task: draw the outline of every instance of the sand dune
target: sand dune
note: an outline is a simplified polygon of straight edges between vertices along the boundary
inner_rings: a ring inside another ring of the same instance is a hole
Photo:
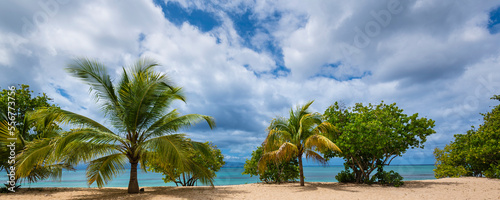
[[[500,179],[474,178],[470,177],[468,178],[448,178],[436,180],[412,181],[407,181],[404,186],[398,188],[375,185],[365,185],[330,183],[306,183],[306,186],[301,187],[296,183],[276,185],[264,184],[253,184],[226,186],[206,187],[145,187],[145,192],[140,194],[131,195],[126,193],[126,188],[105,188],[101,189],[89,188],[40,188],[32,189],[24,188],[20,189],[14,194],[0,194],[0,199],[20,199],[24,200],[33,199],[56,199],[60,200],[65,199],[344,199],[453,199],[500,199]]]

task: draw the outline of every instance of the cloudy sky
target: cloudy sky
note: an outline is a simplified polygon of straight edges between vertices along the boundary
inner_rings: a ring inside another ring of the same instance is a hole
[[[436,134],[429,137],[424,150],[412,150],[394,162],[404,164],[434,163],[432,148],[441,148],[452,140],[454,134],[464,133],[470,126],[482,123],[480,114],[488,111],[498,102],[488,99],[494,94],[500,94],[500,2],[467,0],[455,1],[422,0],[340,1],[259,0],[253,1],[169,1],[157,0],[131,1],[61,1],[54,0],[22,1],[8,0],[0,2],[0,88],[4,89],[12,84],[25,83],[37,92],[44,92],[62,108],[88,116],[102,122],[106,122],[94,100],[90,97],[87,86],[67,74],[63,69],[76,57],[95,58],[106,64],[113,77],[119,77],[121,67],[143,56],[155,59],[163,65],[156,69],[166,73],[179,85],[183,87],[187,96],[187,104],[175,103],[183,114],[194,113],[214,116],[218,127],[212,131],[204,124],[185,130],[194,140],[214,142],[224,152],[227,161],[243,162],[266,137],[266,128],[273,117],[286,115],[290,108],[313,99],[312,111],[322,112],[335,101],[343,101],[348,107],[358,102],[366,103],[395,102],[409,114],[415,113],[436,121]]]

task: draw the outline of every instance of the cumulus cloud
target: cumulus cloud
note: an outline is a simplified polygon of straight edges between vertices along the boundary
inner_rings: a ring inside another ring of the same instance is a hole
[[[183,87],[188,99],[186,104],[178,102],[174,104],[183,114],[196,113],[214,116],[218,126],[214,131],[201,124],[185,131],[196,140],[214,142],[229,159],[242,161],[266,138],[266,127],[274,116],[286,116],[290,108],[311,100],[316,100],[311,109],[316,112],[322,112],[335,101],[341,101],[350,106],[357,102],[368,103],[395,102],[408,113],[415,113],[436,120],[436,134],[430,137],[423,155],[411,151],[401,161],[414,156],[424,158],[415,162],[429,163],[432,158],[432,147],[442,147],[451,140],[453,134],[464,133],[470,126],[481,124],[479,112],[486,112],[496,103],[488,98],[499,93],[500,33],[493,31],[499,24],[491,24],[492,10],[497,9],[500,3],[468,1],[458,3],[422,0],[408,1],[389,0],[385,1],[236,1],[177,1],[185,16],[165,15],[169,1],[98,1],[94,2],[46,0],[36,4],[8,1],[0,2],[0,88],[16,83],[30,84],[36,92],[44,92],[63,108],[89,116],[106,123],[98,106],[88,93],[88,87],[65,73],[64,68],[74,57],[86,57],[98,59],[108,65],[111,76],[118,77],[121,67],[144,55],[157,60],[163,65],[157,69],[168,74],[176,84]],[[196,14],[212,18],[216,23],[205,26],[200,25]]]

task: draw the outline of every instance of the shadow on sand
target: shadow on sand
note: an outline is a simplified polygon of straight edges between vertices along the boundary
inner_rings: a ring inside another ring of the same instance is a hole
[[[232,189],[230,190],[224,187],[145,187],[145,191],[138,194],[127,194],[127,188],[104,188],[100,189],[90,188],[24,188],[15,193],[22,195],[25,194],[35,195],[41,198],[48,198],[59,193],[84,193],[82,194],[72,194],[70,199],[80,199],[84,200],[89,199],[140,199],[165,198],[200,199],[213,199],[230,198],[236,194],[247,193],[244,191]]]
[[[333,190],[339,191],[354,192],[358,192],[355,190],[350,189],[350,186],[352,186],[355,184],[347,184],[335,183],[331,183],[311,182],[307,182],[306,181],[305,186],[302,187],[297,185],[298,186],[296,186],[299,191],[314,191],[320,189],[318,188]]]
[[[463,184],[464,183],[459,183],[451,181],[447,182],[426,181],[408,181],[401,187],[418,188],[431,188],[434,186],[455,186]]]
[[[235,199],[251,195],[250,193],[260,193],[270,188],[274,188],[278,191],[285,191],[300,194],[298,193],[308,194],[313,193],[318,190],[329,190],[333,192],[346,192],[352,194],[359,194],[368,191],[374,191],[381,190],[393,191],[398,189],[391,186],[386,186],[375,184],[369,185],[365,184],[341,183],[306,182],[304,187],[300,187],[298,183],[290,183],[278,185],[263,185],[257,184],[253,185],[254,191],[247,190],[238,186],[230,187],[219,186],[215,187],[199,186],[201,187],[145,187],[145,192],[137,194],[127,194],[127,188],[104,188],[100,189],[92,188],[21,188],[14,194],[7,194],[15,196],[25,194],[38,199],[58,199],[58,197],[65,197],[73,199],[154,199],[169,199],[173,198],[188,199]],[[399,188],[401,189],[438,188],[453,188],[463,184],[451,179],[438,182],[436,181],[406,181],[404,185]],[[262,189],[258,188],[262,186]]]

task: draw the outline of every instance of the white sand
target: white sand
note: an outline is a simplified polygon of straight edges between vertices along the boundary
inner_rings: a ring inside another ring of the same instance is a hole
[[[500,199],[500,179],[474,178],[448,178],[435,180],[415,181],[406,181],[404,186],[398,188],[376,185],[365,185],[330,183],[306,183],[305,187],[300,187],[298,183],[276,185],[272,184],[252,184],[228,186],[204,187],[145,187],[145,192],[140,194],[127,194],[127,188],[105,188],[101,189],[89,188],[60,188],[20,189],[14,194],[0,194],[0,199],[20,199],[24,200],[39,199],[56,199],[60,200],[65,199],[343,199],[398,199],[493,199],[497,200]]]

